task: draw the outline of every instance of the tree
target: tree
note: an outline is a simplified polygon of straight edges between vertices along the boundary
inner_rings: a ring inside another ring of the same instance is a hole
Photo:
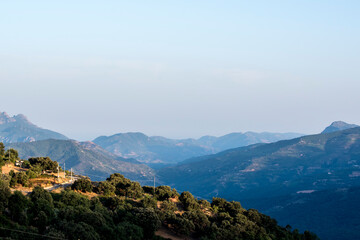
[[[141,186],[138,182],[131,182],[127,188],[125,189],[126,193],[126,196],[129,197],[134,198],[138,198],[142,196],[143,194],[143,190]]]
[[[304,240],[318,240],[319,238],[313,233],[307,230],[304,232]]]
[[[115,174],[109,175],[111,176],[105,180],[116,187],[116,192],[115,190],[116,195],[129,197],[133,198],[137,198],[141,197],[143,193],[143,189],[139,183],[137,182],[133,182],[122,175],[118,173],[113,173]]]
[[[92,240],[100,240],[100,237],[93,227],[83,222],[76,223],[74,222],[67,222],[65,226],[65,232],[68,239],[73,240],[83,239]]]
[[[4,142],[0,142],[0,159],[4,158],[5,154],[5,147],[3,143]]]
[[[183,205],[185,210],[187,211],[192,210],[196,210],[200,208],[199,204],[198,203],[191,193],[187,191],[183,192],[182,193],[179,198],[179,199]]]
[[[48,202],[52,207],[53,205],[53,199],[50,193],[41,187],[37,186],[36,186],[30,194],[29,196],[31,201],[34,203],[40,200],[44,200]]]
[[[63,203],[67,206],[71,206],[75,207],[78,206],[82,206],[88,208],[90,207],[90,200],[86,197],[79,193],[72,191],[63,191],[61,193],[59,201]]]
[[[150,186],[144,186],[142,187],[144,192],[145,193],[152,195],[154,194],[154,187]]]
[[[30,167],[31,169],[31,165],[29,161],[28,160],[24,160],[21,167],[29,169]]]
[[[205,214],[199,210],[195,210],[197,211],[188,211],[184,213],[182,217],[187,219],[193,223],[195,227],[195,231],[197,231],[199,235],[200,234],[204,233],[210,226],[211,223],[210,222]]]
[[[134,216],[135,216],[133,220],[135,224],[141,226],[143,229],[145,238],[151,239],[154,235],[155,231],[159,229],[161,225],[161,222],[158,216],[155,212],[154,209],[148,208],[135,208],[133,212]]]
[[[171,187],[167,186],[157,186],[155,190],[155,195],[158,200],[163,201],[168,199],[171,198],[175,197],[177,194],[176,190],[174,188],[172,191]]]
[[[162,202],[161,205],[161,209],[164,211],[177,211],[178,209],[175,203],[169,200],[166,200]]]
[[[9,209],[13,220],[16,221],[22,220],[23,223],[26,223],[26,219],[24,219],[26,216],[26,210],[30,203],[29,199],[25,196],[19,191],[15,191],[11,196],[9,200]]]
[[[30,158],[28,159],[29,163],[33,166],[38,165],[40,166],[42,171],[47,170],[51,171],[56,172],[58,167],[58,163],[56,161],[52,161],[49,157],[37,157],[33,158]]]
[[[124,200],[117,196],[113,196],[115,197],[109,197],[104,199],[104,206],[105,206],[111,210],[114,210],[124,206],[125,204],[126,206],[126,202]]]
[[[9,174],[11,176],[10,185],[11,187],[15,187],[16,184],[20,184],[24,186],[28,186],[28,182],[29,176],[24,172],[19,172],[15,173],[12,169]]]
[[[80,191],[85,192],[92,192],[93,187],[91,181],[87,179],[78,179],[72,184],[71,189]]]
[[[9,161],[14,162],[19,159],[18,154],[18,152],[14,149],[11,148],[11,149],[6,150],[4,158],[5,161]]]
[[[201,209],[204,210],[208,209],[212,206],[211,205],[207,200],[199,200],[198,202],[200,206]]]
[[[4,211],[4,209],[8,206],[8,202],[11,195],[11,193],[8,182],[5,181],[1,179],[0,182],[0,213]]]
[[[146,208],[151,208],[155,209],[157,206],[157,202],[153,197],[145,196],[144,197],[141,201],[142,205]]]
[[[26,174],[30,179],[35,178],[39,176],[39,174],[31,169],[27,170]]]
[[[115,233],[118,239],[123,240],[139,240],[144,239],[143,234],[143,229],[140,227],[136,225],[132,224],[128,222],[120,222],[115,229]]]
[[[102,182],[101,181],[96,189],[96,192],[103,195],[108,196],[114,195],[115,193],[115,186],[114,186],[110,183],[106,181]]]
[[[18,183],[24,186],[27,186],[29,177],[25,172],[18,172],[17,174],[16,172],[17,182]]]
[[[130,180],[125,178],[122,174],[118,173],[113,173],[115,174],[111,174],[109,178],[108,178],[105,180],[111,183],[111,184],[115,186],[119,184],[120,183],[124,184],[122,185],[126,185],[130,182],[131,182]]]

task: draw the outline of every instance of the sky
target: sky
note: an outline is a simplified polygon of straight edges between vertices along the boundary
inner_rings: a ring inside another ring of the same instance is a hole
[[[316,133],[320,132],[333,121],[340,120],[360,124],[360,28],[360,1],[303,0],[293,1],[188,0],[178,1],[117,1],[66,0],[60,1],[21,1],[0,1],[0,111],[5,111],[11,115],[24,114],[36,125],[60,132],[71,138],[79,140],[91,140],[101,135],[110,135],[122,132],[140,132],[174,138],[199,137],[205,135],[221,135],[231,132],[254,131]]]

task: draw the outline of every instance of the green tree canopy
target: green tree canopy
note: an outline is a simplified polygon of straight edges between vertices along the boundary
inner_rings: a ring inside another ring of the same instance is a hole
[[[91,181],[87,179],[78,179],[72,184],[71,189],[80,191],[85,192],[92,192],[93,188]]]
[[[52,161],[49,157],[36,157],[34,158],[30,158],[28,159],[29,163],[33,166],[37,165],[41,167],[41,170],[49,170],[55,172],[59,171],[58,170],[58,164],[56,161]]]

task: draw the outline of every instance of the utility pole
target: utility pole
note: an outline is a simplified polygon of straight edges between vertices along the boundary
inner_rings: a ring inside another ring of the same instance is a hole
[[[65,161],[64,164],[64,180],[66,178],[65,165]]]
[[[58,181],[59,183],[59,162],[58,164],[58,168],[57,166],[58,174],[57,172]]]
[[[155,174],[154,176],[154,198],[155,196]]]
[[[72,167],[70,170],[71,178],[71,183],[73,181],[72,172]]]

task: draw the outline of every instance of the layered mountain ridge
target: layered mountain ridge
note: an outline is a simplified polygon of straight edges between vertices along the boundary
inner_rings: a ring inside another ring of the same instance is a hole
[[[307,228],[318,233],[321,239],[353,239],[357,237],[360,218],[352,212],[360,210],[360,204],[356,201],[360,186],[360,127],[307,136],[265,144],[258,144],[232,149],[215,154],[187,160],[175,166],[158,170],[158,176],[162,182],[178,189],[191,191],[198,196],[208,199],[219,196],[231,200],[238,200],[247,208],[256,208],[274,217],[281,223],[288,223],[300,229]],[[336,213],[330,209],[337,206]],[[331,231],[326,230],[331,227]]]
[[[205,136],[198,139],[173,139],[157,136],[150,137],[142,133],[121,133],[110,136],[103,136],[96,138],[93,142],[101,146],[108,151],[120,156],[127,158],[134,158],[145,163],[156,164],[175,164],[185,159],[195,157],[216,153],[231,148],[245,146],[257,143],[265,143],[274,142],[285,139],[289,139],[301,136],[303,134],[293,133],[257,133],[253,132],[237,133],[232,133],[219,137],[209,136]]]

